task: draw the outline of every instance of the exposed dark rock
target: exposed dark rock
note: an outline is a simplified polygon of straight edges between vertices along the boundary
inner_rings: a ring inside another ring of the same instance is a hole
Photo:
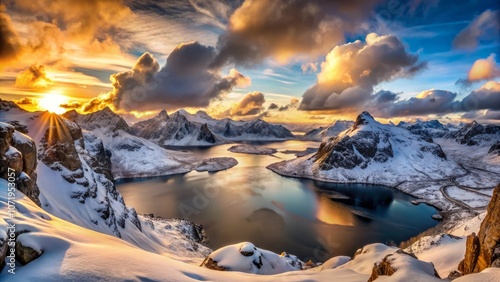
[[[368,281],[369,282],[371,282],[375,280],[380,276],[390,276],[394,274],[394,273],[399,270],[393,266],[392,263],[394,259],[395,256],[402,255],[406,255],[411,257],[415,260],[418,260],[416,256],[415,255],[411,253],[407,253],[400,249],[397,250],[397,251],[384,257],[380,263],[375,263],[373,269],[372,268],[372,273]],[[438,278],[440,278],[436,270],[434,268],[434,276]]]
[[[210,130],[208,127],[208,125],[206,123],[202,125],[199,133],[196,139],[199,141],[204,141],[210,143],[216,143],[216,139],[214,135]]]
[[[492,154],[500,156],[500,141],[498,141],[492,145],[488,152],[488,154]]]
[[[24,246],[20,240],[17,240],[16,243],[15,252],[16,256],[16,260],[23,265],[25,265],[31,262],[36,259],[42,255],[43,251],[36,250],[28,246]]]
[[[454,139],[461,144],[464,144],[468,146],[478,145],[480,143],[484,140],[494,139],[498,140],[500,133],[500,125],[495,125],[491,124],[487,125],[482,125],[474,121],[471,123],[467,124],[459,130],[450,133],[444,136],[446,138]]]
[[[38,198],[40,192],[36,184],[37,175],[36,174],[36,166],[37,162],[36,155],[36,147],[34,142],[28,137],[16,132],[13,126],[5,123],[0,123],[0,178],[8,179],[9,168],[15,170],[15,179],[16,189],[23,193],[31,199],[39,206],[40,202]]]
[[[7,243],[7,238],[5,238],[5,240],[2,238],[0,238],[0,272],[2,271],[5,266],[6,265],[5,260],[6,259],[9,247]]]
[[[459,264],[459,269],[464,275],[466,274],[480,272],[486,268],[491,267],[500,267],[500,183],[495,189],[487,210],[487,214],[482,223],[479,231],[477,235],[473,233],[467,237],[465,259]]]
[[[225,267],[217,265],[217,261],[215,261],[211,258],[207,256],[200,266],[203,266],[210,269],[220,271],[226,271],[231,270]]]

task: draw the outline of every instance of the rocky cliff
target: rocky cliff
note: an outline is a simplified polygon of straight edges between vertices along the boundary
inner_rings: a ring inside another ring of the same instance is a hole
[[[474,233],[467,237],[465,259],[459,264],[459,269],[463,275],[479,272],[489,267],[500,267],[500,183],[495,189],[489,205],[488,204],[487,214],[482,223],[479,231],[477,235]]]
[[[35,144],[33,140],[27,136],[15,130],[14,126],[12,125],[0,122],[0,177],[8,180],[9,167],[15,171],[15,177],[16,189],[20,191],[26,195],[40,206],[40,202],[38,198],[40,192],[36,184],[37,176],[36,172],[37,158],[37,153]]]

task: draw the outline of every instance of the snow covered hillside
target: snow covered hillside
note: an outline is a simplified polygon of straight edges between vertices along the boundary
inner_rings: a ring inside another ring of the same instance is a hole
[[[374,120],[369,113],[363,112],[358,117],[355,124],[349,129],[341,133],[335,138],[323,143],[316,154],[270,165],[269,168],[276,172],[291,176],[312,178],[323,180],[346,182],[363,182],[393,185],[405,180],[422,180],[430,177],[437,178],[443,178],[462,170],[454,161],[448,160],[439,145],[426,141],[406,130],[394,126],[381,124]]]
[[[9,118],[28,134],[32,135],[37,142],[32,141],[30,137],[15,131],[13,126],[2,123],[0,141],[11,145],[8,150],[0,152],[2,159],[4,154],[14,156],[8,158],[17,162],[9,161],[8,166],[13,168],[19,176],[15,179],[19,190],[28,194],[33,200],[38,201],[43,209],[58,217],[87,228],[119,237],[146,250],[191,259],[200,259],[210,250],[198,243],[195,225],[187,221],[179,221],[167,222],[144,218],[136,213],[134,209],[126,206],[122,197],[115,188],[110,156],[105,150],[102,141],[91,132],[83,130],[75,123],[51,113],[28,113],[16,107],[0,110],[2,120]],[[36,180],[37,186],[26,187],[26,179]],[[32,151],[35,158],[33,165],[30,158]],[[164,226],[171,226],[165,231]],[[36,173],[32,171],[36,166]]]
[[[63,116],[75,122],[82,128],[91,132],[104,143],[104,146],[110,156],[111,160],[112,168],[115,179],[122,178],[156,176],[190,172],[194,167],[194,157],[189,152],[183,152],[167,150],[145,139],[133,135],[129,133],[130,130],[126,122],[118,115],[113,112],[108,108],[86,115],[79,114],[75,111],[66,112]]]
[[[0,215],[4,220],[0,221],[1,237],[0,247],[5,246],[7,237],[7,223],[13,221],[20,232],[15,238],[18,254],[31,254],[23,264],[15,263],[15,276],[9,273],[10,265],[6,264],[0,274],[2,280],[14,277],[18,281],[121,281],[125,280],[154,281],[274,281],[278,280],[295,281],[331,281],[332,277],[345,281],[367,281],[373,274],[374,264],[381,265],[384,261],[396,270],[391,276],[384,276],[389,281],[403,281],[403,277],[419,277],[421,281],[436,281],[432,264],[419,261],[395,248],[379,244],[368,245],[359,250],[353,259],[348,262],[344,257],[331,259],[332,263],[326,262],[325,267],[306,270],[294,270],[292,265],[286,266],[288,259],[261,249],[262,253],[269,254],[270,258],[280,260],[275,262],[291,271],[273,275],[259,275],[228,271],[216,271],[199,266],[193,263],[186,263],[167,256],[147,251],[117,238],[80,227],[50,214],[40,208],[21,193],[16,194],[17,211],[15,220],[8,219],[6,193],[0,193]],[[212,254],[221,261],[228,259],[232,252],[222,251]],[[0,191],[7,191],[7,181],[0,178]],[[244,264],[246,259],[229,261],[232,264]],[[7,252],[1,258],[6,258]],[[493,272],[496,276],[499,272]]]
[[[137,123],[131,126],[131,133],[149,140],[163,146],[209,146],[237,141],[268,141],[285,140],[293,138],[293,134],[281,125],[273,125],[261,120],[247,121],[234,121],[227,118],[220,120],[215,119],[209,116],[206,112],[200,111],[193,115],[184,110],[180,110],[170,115],[163,109],[156,117],[143,121]]]
[[[325,141],[332,137],[336,137],[340,133],[346,130],[354,125],[354,121],[338,120],[333,123],[327,127],[322,127],[308,131],[302,138],[305,140],[320,141]]]

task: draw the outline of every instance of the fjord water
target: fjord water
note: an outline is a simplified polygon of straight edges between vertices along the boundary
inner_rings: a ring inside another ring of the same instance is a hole
[[[398,243],[438,224],[430,217],[437,212],[433,207],[423,204],[417,206],[410,203],[414,198],[395,189],[377,185],[328,183],[303,179],[283,177],[267,169],[266,165],[286,159],[294,158],[294,155],[278,153],[274,156],[231,153],[226,149],[233,145],[221,145],[208,148],[187,148],[200,159],[226,156],[236,158],[240,164],[230,169],[214,173],[201,172],[191,172],[183,175],[121,180],[117,181],[117,188],[124,198],[128,206],[134,207],[139,213],[149,213],[168,218],[184,218],[203,225],[211,245],[214,249],[230,244],[245,241],[253,242],[256,246],[279,253],[285,251],[296,255],[303,260],[324,261],[332,256],[341,255],[352,256],[357,249],[369,243],[394,241]],[[310,147],[318,147],[320,143],[295,140],[257,145],[276,148],[280,151],[287,150],[300,150]]]

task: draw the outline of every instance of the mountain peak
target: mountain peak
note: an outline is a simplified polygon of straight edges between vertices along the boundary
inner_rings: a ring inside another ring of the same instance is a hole
[[[157,117],[161,118],[165,119],[163,118],[168,118],[168,114],[166,110],[164,109],[162,110],[161,110]]]
[[[375,121],[371,114],[366,111],[363,111],[363,112],[359,114],[354,125],[354,127],[357,127],[358,125],[367,124],[373,121]]]

